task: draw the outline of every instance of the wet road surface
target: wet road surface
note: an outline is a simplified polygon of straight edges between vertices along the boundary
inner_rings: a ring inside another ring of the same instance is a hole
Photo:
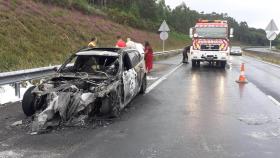
[[[249,57],[234,57],[234,59],[239,59],[237,60],[232,60],[233,65],[238,65],[242,63],[245,63],[245,73],[249,81],[255,85],[259,88],[265,93],[272,96],[278,100],[280,100],[280,72],[280,66],[270,65],[264,62],[262,62],[253,58]]]
[[[33,136],[26,134],[26,129],[17,127],[9,127],[10,124],[19,119],[24,119],[18,104],[11,105],[0,108],[0,123],[3,128],[0,131],[0,156],[11,155],[15,157],[73,157],[116,158],[168,158],[173,157],[204,158],[226,158],[242,157],[246,158],[265,157],[277,158],[280,153],[279,149],[280,143],[280,108],[267,96],[269,95],[279,100],[280,96],[280,80],[279,76],[280,68],[263,63],[247,57],[232,57],[231,66],[224,70],[203,65],[199,68],[192,69],[190,63],[178,67],[182,57],[178,56],[164,61],[157,62],[155,69],[149,76],[149,85],[151,86],[164,75],[177,67],[176,71],[171,74],[147,94],[137,96],[123,113],[120,119],[114,120],[112,124],[99,128],[88,127],[84,128],[67,128],[49,133]],[[241,86],[235,82],[239,75],[240,63],[245,62],[245,68],[249,83]]]

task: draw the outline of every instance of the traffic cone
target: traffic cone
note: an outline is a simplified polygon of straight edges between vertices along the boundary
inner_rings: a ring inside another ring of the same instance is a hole
[[[245,75],[245,64],[243,63],[242,62],[240,75],[238,80],[235,81],[238,83],[247,83],[247,81]]]

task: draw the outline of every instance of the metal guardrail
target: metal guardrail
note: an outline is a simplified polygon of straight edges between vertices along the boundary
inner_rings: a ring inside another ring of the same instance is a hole
[[[0,73],[0,85],[2,85],[14,83],[23,81],[28,80],[36,79],[51,75],[55,73],[54,68],[59,66],[59,65],[57,66],[43,67],[39,68],[23,70],[10,72],[2,73]]]
[[[0,85],[10,84],[14,84],[15,92],[15,96],[21,97],[20,96],[20,82],[28,80],[39,79],[55,74],[54,68],[58,66],[51,66],[49,67],[45,67],[32,69],[16,71],[3,73],[0,73]]]
[[[58,65],[54,66],[44,67],[31,69],[16,71],[10,72],[0,73],[0,86],[3,85],[10,84],[14,84],[15,90],[15,94],[16,96],[20,96],[20,82],[28,80],[41,79],[55,74],[54,68],[56,67],[60,67],[60,65]],[[158,56],[167,54],[174,53],[181,51],[181,49],[177,49],[179,50],[173,50],[161,52],[154,52],[154,56]]]
[[[157,56],[173,53],[176,53],[180,51],[182,51],[182,49],[176,49],[178,50],[173,50],[161,52],[153,52],[155,53],[152,55]]]
[[[280,53],[280,51],[274,48],[275,49],[270,50],[269,47],[265,46],[258,46],[254,47],[245,47],[241,49],[244,51],[259,53],[270,53],[279,55]]]

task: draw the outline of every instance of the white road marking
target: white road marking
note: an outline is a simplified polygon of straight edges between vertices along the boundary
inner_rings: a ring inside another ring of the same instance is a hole
[[[180,64],[168,73],[160,78],[151,85],[146,89],[145,94],[147,94],[148,93],[161,83],[161,82],[165,80],[173,73],[184,64],[182,63]]]
[[[278,101],[273,97],[269,95],[266,96],[273,102],[273,103],[279,107],[280,107],[280,102]],[[266,95],[265,92],[264,92],[255,85],[256,84],[251,83],[251,85],[255,87],[260,91]]]
[[[280,102],[279,102],[274,98],[272,96],[268,95],[268,98],[276,105],[280,107]]]
[[[157,77],[147,76],[147,80],[157,80],[159,78]]]

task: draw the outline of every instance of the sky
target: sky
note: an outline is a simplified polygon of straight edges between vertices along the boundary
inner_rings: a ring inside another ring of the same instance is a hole
[[[180,4],[184,1],[188,7],[193,10],[196,10],[200,12],[204,11],[206,13],[210,13],[214,12],[221,13],[228,13],[228,15],[234,18],[239,22],[242,21],[246,21],[250,27],[260,28],[265,29],[271,19],[275,19],[274,20],[279,29],[280,27],[280,13],[279,4],[280,4],[279,0],[165,0],[166,4],[173,8]]]

